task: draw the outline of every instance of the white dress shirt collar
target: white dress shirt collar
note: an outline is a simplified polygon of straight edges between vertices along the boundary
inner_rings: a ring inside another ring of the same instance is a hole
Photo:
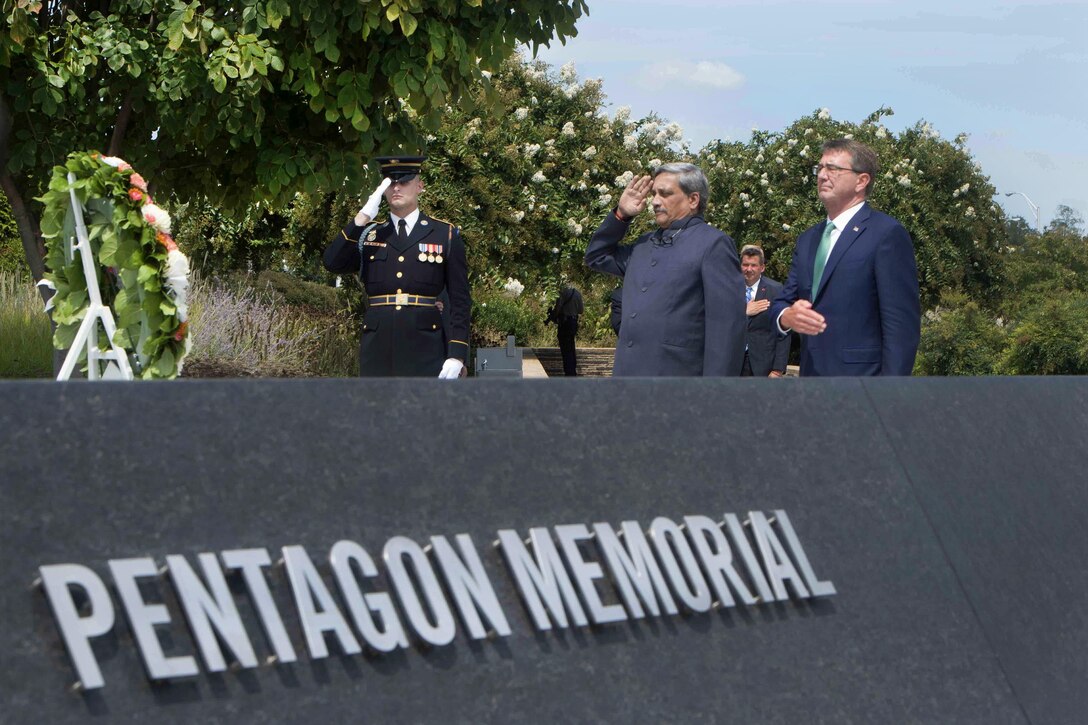
[[[406,232],[409,236],[412,232],[420,215],[420,211],[418,207],[402,219],[406,222]],[[390,213],[390,220],[391,218],[395,230],[399,230],[399,222],[402,218],[391,212]]]
[[[864,201],[850,207],[841,213],[836,218],[830,220],[835,226],[836,232],[840,233],[849,223],[854,216],[866,202]]]

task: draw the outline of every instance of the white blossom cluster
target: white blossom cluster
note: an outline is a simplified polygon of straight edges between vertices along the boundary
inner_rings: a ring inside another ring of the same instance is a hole
[[[561,135],[571,137],[575,135],[575,131],[573,122],[567,121],[564,125],[561,130]]]
[[[616,186],[622,187],[626,187],[632,180],[634,176],[632,171],[628,170],[614,179]]]
[[[525,107],[520,107],[515,110],[514,115],[515,119],[519,121],[524,121],[528,117],[529,109]]]
[[[825,107],[821,108],[817,114],[817,118],[821,120],[829,120],[831,117],[831,111]],[[808,133],[808,131],[805,132]]]
[[[638,142],[636,134],[629,134],[624,136],[623,143],[624,149],[628,151],[633,151],[637,150]]]
[[[539,152],[541,148],[540,144],[531,143],[527,143],[523,145],[523,154],[528,158],[532,158]]]
[[[564,82],[569,83],[573,82],[577,77],[575,62],[572,60],[564,64],[560,69],[560,77]]]
[[[547,180],[547,178],[542,171],[537,170],[531,178],[532,182],[537,183],[542,183]]]
[[[970,187],[970,183],[965,183],[964,185],[954,190],[953,195],[954,198],[958,197],[965,194],[969,191]]]
[[[506,282],[503,287],[504,293],[511,298],[515,298],[521,295],[524,290],[524,285],[514,278],[508,277]]]
[[[580,236],[583,231],[583,226],[572,218],[568,218],[567,223],[567,227],[571,234],[575,236]]]
[[[582,152],[582,157],[588,160],[592,159],[598,154],[597,150],[595,145],[591,145]]]

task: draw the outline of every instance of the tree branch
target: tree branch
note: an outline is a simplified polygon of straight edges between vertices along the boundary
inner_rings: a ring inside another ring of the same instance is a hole
[[[115,123],[107,155],[112,156],[120,156],[126,132],[131,118],[132,112],[133,98],[135,91],[130,87],[123,101]]]

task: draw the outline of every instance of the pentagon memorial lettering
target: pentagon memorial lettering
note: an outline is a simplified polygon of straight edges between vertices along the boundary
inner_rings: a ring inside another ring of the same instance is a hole
[[[80,563],[41,565],[39,579],[83,690],[106,686],[93,646],[94,640],[112,633],[123,613],[149,680],[165,681],[225,670],[295,662],[305,655],[294,646],[288,629],[297,622],[309,659],[328,658],[330,640],[346,655],[390,652],[416,644],[439,647],[452,643],[460,626],[472,640],[512,635],[507,602],[501,602],[477,546],[468,534],[431,536],[426,545],[399,535],[386,540],[378,562],[362,545],[350,540],[336,541],[322,558],[328,575],[302,545],[282,546],[277,563],[265,547],[197,554],[198,571],[184,555],[170,554],[162,567],[151,557],[109,559],[106,576]],[[529,529],[527,537],[511,529],[500,529],[491,545],[502,562],[532,626],[538,631],[603,625],[642,618],[835,595],[833,582],[819,579],[785,510],[774,510],[770,516],[753,510],[744,521],[728,512],[720,522],[703,515],[684,516],[682,522],[656,517],[646,530],[637,522],[556,525]],[[191,644],[188,654],[166,654],[161,637],[166,629],[173,643]],[[292,611],[284,611],[276,602],[276,592],[289,595]],[[180,618],[164,603],[171,588]],[[388,592],[374,585],[383,572]],[[178,635],[187,630],[191,643]],[[147,596],[158,585],[158,597]]]

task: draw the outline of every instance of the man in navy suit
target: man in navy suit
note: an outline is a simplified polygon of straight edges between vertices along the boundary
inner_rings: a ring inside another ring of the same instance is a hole
[[[785,374],[791,345],[791,336],[779,336],[769,310],[771,302],[783,288],[780,283],[763,275],[765,267],[765,254],[759,246],[747,245],[741,249],[741,269],[745,282],[747,326],[746,349],[741,375],[747,376],[779,378]]]
[[[920,336],[920,306],[918,276],[911,237],[896,219],[872,209],[866,202],[879,168],[875,152],[866,145],[848,138],[825,142],[820,163],[814,168],[819,196],[827,212],[827,219],[802,233],[797,242],[788,279],[770,309],[782,335],[791,330],[801,334],[800,369],[801,376],[911,375]]]
[[[612,376],[739,376],[743,357],[745,316],[743,298],[744,290],[735,243],[728,235],[706,223],[703,217],[709,194],[709,185],[703,171],[690,163],[672,163],[657,167],[651,176],[634,177],[622,194],[616,208],[608,214],[591,239],[584,257],[589,268],[623,278],[622,318]],[[633,219],[646,209],[649,196],[658,230],[641,235],[632,244],[620,245]]]

